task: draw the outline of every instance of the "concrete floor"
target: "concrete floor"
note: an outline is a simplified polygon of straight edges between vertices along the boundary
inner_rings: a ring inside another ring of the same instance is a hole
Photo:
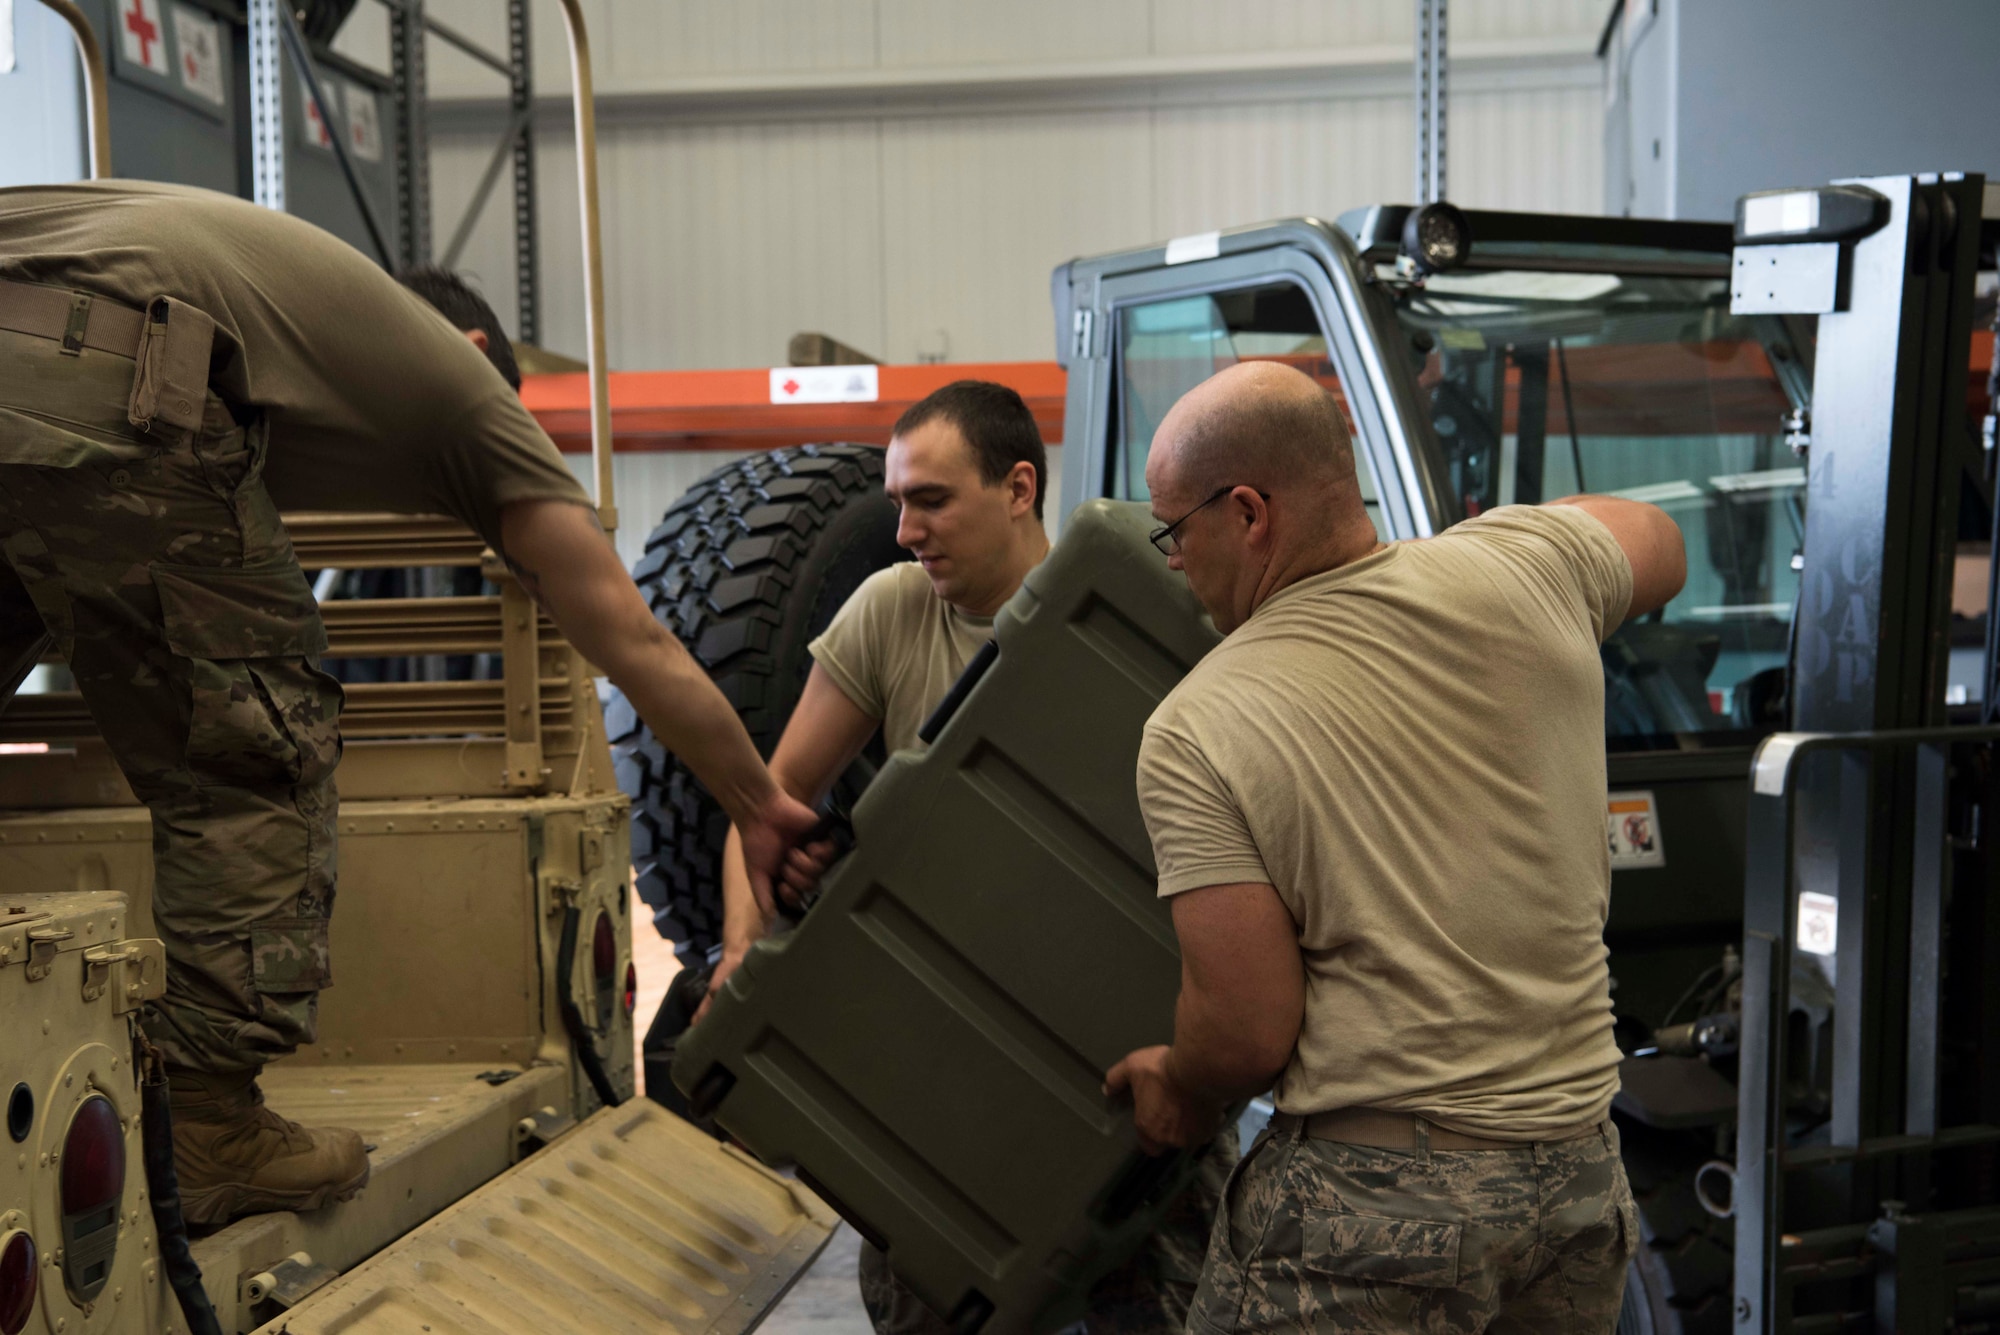
[[[644,1064],[640,1052],[644,1037],[664,997],[667,986],[680,967],[671,942],[664,939],[653,925],[651,908],[640,899],[634,886],[630,893],[632,957],[637,973],[637,987],[634,1012],[634,1062],[642,1094],[644,1090]]]
[[[759,1327],[760,1335],[873,1335],[873,1329],[860,1299],[856,1278],[860,1243],[859,1235],[842,1223],[814,1265],[805,1272]]]

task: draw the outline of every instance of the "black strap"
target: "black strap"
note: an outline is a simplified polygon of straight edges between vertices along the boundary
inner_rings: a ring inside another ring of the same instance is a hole
[[[918,739],[927,745],[933,743],[952,717],[998,658],[999,652],[997,641],[989,640],[977,653],[936,708],[919,729]]]

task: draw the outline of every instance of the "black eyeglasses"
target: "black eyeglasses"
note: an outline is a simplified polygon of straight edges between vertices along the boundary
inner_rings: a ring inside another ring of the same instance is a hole
[[[1240,484],[1230,484],[1221,488],[1197,506],[1171,523],[1155,530],[1149,534],[1149,539],[1156,548],[1169,557],[1179,554],[1180,545],[1175,532],[1198,512],[1234,491]],[[1260,490],[1256,493],[1268,502],[1270,494]]]

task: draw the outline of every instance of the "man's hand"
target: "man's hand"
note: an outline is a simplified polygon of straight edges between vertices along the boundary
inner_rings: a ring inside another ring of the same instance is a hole
[[[718,960],[711,970],[703,999],[689,1020],[690,1027],[700,1022],[709,1011],[722,986],[742,963],[747,953],[747,946],[726,944]]]
[[[1108,1071],[1103,1089],[1108,1096],[1131,1091],[1134,1121],[1142,1150],[1149,1154],[1159,1154],[1175,1148],[1188,1148],[1212,1139],[1221,1121],[1221,1108],[1181,1087],[1173,1077],[1170,1047],[1162,1045],[1135,1050]]]
[[[788,887],[794,885],[791,858],[800,840],[819,822],[814,811],[775,785],[765,803],[751,819],[739,820],[736,825],[751,887],[758,907],[767,920],[777,912],[772,888],[782,874]],[[814,859],[802,857],[805,866],[811,866]],[[827,848],[831,846],[815,844],[813,848]]]
[[[835,860],[838,849],[833,841],[825,840],[795,845],[788,854],[775,889],[785,900],[796,908],[803,908]]]

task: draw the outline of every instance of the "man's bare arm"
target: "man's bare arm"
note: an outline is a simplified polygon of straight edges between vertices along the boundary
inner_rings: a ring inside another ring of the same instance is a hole
[[[817,805],[863,748],[881,722],[858,708],[821,667],[815,664],[770,761],[771,773],[790,795],[809,805]],[[710,993],[718,989],[751,945],[770,932],[772,914],[759,905],[747,873],[738,830],[732,825],[725,844],[721,868],[724,909],[723,954],[711,976]],[[816,860],[802,850],[794,850],[785,869],[788,877],[816,867]]]
[[[1546,504],[1577,506],[1604,524],[1622,549],[1632,569],[1633,593],[1626,615],[1628,620],[1656,611],[1678,594],[1686,581],[1685,543],[1678,525],[1657,506],[1615,497],[1585,494],[1559,498]]]
[[[1226,1105],[1268,1089],[1291,1058],[1303,1022],[1305,991],[1304,966],[1294,921],[1273,887],[1259,882],[1209,886],[1173,896],[1172,911],[1184,963],[1172,1046],[1135,1051],[1107,1074],[1107,1093],[1131,1088],[1141,1144],[1150,1151],[1195,1144],[1213,1132],[1216,1118]]]
[[[1175,895],[1170,903],[1184,965],[1168,1067],[1177,1085],[1220,1105],[1266,1091],[1291,1058],[1304,1017],[1304,969],[1296,924],[1272,885],[1243,883],[1205,887]]]
[[[622,690],[657,738],[686,762],[746,834],[750,865],[766,883],[777,873],[790,846],[815,822],[811,810],[787,794],[770,774],[728,702],[676,638],[655,620],[588,506],[563,501],[537,500],[511,503],[501,511],[506,562],[575,648]]]

